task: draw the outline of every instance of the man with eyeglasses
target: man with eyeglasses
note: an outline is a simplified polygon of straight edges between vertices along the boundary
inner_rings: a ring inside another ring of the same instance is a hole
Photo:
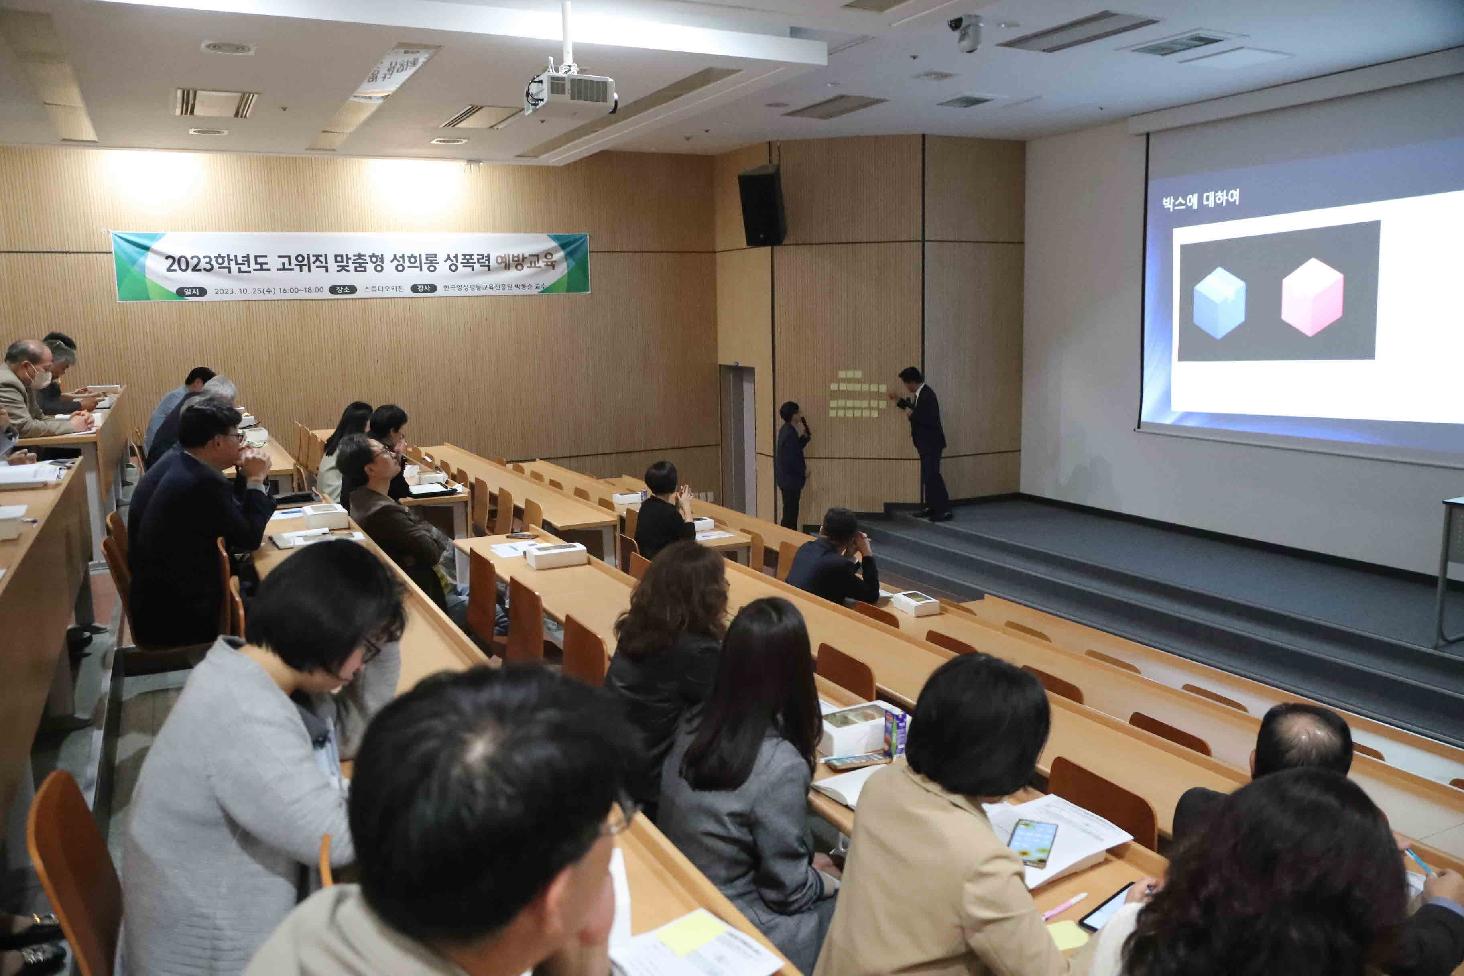
[[[211,397],[199,397],[180,413],[179,448],[146,474],[135,492],[129,516],[128,559],[132,574],[131,615],[137,641],[140,645],[166,647],[212,642],[219,632],[220,606],[225,597],[216,542],[221,537],[229,552],[248,553],[257,549],[276,504],[265,488],[270,462],[264,453],[244,449],[244,435],[237,430],[242,414],[227,402]],[[236,466],[243,474],[247,489],[238,495],[222,472]]]
[[[607,976],[609,967],[607,943],[615,908],[608,868],[616,834],[628,827],[637,810],[624,796],[624,772],[633,740],[624,721],[600,691],[544,669],[511,667],[435,675],[387,706],[374,718],[357,754],[348,812],[361,884],[325,888],[297,908],[255,955],[244,976],[517,976],[529,970],[566,976]]]

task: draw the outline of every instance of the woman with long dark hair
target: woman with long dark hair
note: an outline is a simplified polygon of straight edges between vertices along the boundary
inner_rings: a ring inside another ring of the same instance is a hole
[[[821,720],[807,630],[798,609],[782,598],[763,598],[744,606],[729,626],[709,697],[704,705],[685,720],[663,765],[659,826],[687,857],[804,973],[812,970],[834,909],[838,873],[824,855],[814,856],[807,820],[807,800]]]
[[[1223,800],[1205,831],[1182,844],[1173,856],[1165,884],[1146,905],[1129,904],[1102,929],[1089,972],[1093,976],[1199,976],[1204,973],[1231,976],[1360,976],[1382,964],[1404,919],[1407,891],[1400,858],[1386,819],[1360,787],[1333,771],[1305,767],[1260,777]]]
[[[632,775],[631,792],[653,817],[660,790],[661,766],[685,711],[704,702],[713,682],[726,623],[728,586],[723,555],[693,541],[681,541],[664,548],[632,593],[629,607],[615,623],[618,645],[604,684],[623,705],[624,714],[640,734],[646,755],[646,765]]]
[[[342,439],[347,436],[365,432],[372,413],[372,406],[362,401],[353,401],[344,409],[334,430],[325,443],[316,478],[316,488],[332,502],[341,502],[342,475],[337,467],[336,453]]]

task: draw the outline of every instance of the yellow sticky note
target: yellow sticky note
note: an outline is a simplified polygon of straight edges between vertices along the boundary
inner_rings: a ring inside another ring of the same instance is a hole
[[[697,950],[722,934],[727,930],[727,925],[705,909],[699,909],[679,919],[662,927],[658,932],[658,939],[679,956],[685,956]]]
[[[1067,920],[1048,924],[1047,929],[1059,950],[1064,951],[1076,949],[1086,944],[1089,940],[1089,936],[1075,921]]]

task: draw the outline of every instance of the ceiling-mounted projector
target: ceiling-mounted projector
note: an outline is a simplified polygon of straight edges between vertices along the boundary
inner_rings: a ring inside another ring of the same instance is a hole
[[[530,80],[524,92],[524,116],[537,116],[542,120],[549,118],[571,120],[588,119],[614,113],[619,105],[614,80],[609,77],[581,74],[573,59],[573,45],[570,27],[570,0],[561,0],[563,51],[563,60],[557,69],[551,56],[547,69]]]

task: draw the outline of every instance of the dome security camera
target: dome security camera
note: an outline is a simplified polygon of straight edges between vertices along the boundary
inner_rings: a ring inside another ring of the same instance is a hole
[[[972,14],[953,18],[948,21],[948,26],[951,31],[958,34],[957,41],[959,50],[964,53],[974,53],[980,46],[982,34],[983,21],[980,16]]]

